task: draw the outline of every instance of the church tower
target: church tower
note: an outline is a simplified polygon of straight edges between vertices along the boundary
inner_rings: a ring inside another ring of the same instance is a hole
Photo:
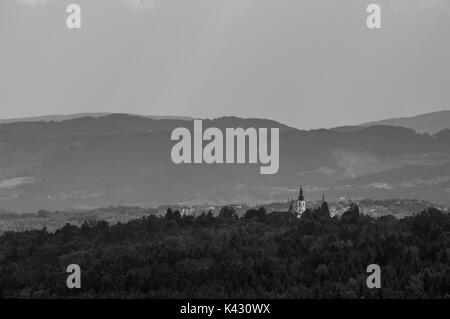
[[[302,187],[300,187],[299,194],[296,204],[296,209],[297,217],[300,217],[306,210],[306,203],[304,198],[303,191]]]

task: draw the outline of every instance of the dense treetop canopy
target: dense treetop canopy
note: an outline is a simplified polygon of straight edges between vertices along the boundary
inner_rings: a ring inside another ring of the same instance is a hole
[[[398,298],[450,298],[450,215],[431,208],[419,214],[399,220],[389,215],[376,219],[360,214],[358,206],[354,205],[340,217],[331,218],[325,202],[320,208],[309,210],[299,219],[293,214],[283,212],[267,213],[264,208],[251,209],[240,219],[231,207],[224,207],[216,218],[211,212],[196,216],[183,216],[177,211],[168,210],[164,217],[151,216],[112,226],[105,222],[85,223],[80,227],[68,225],[52,234],[44,230],[18,233],[9,232],[0,237],[0,295],[5,298],[17,297],[30,298],[68,297],[91,298],[95,297],[154,298]],[[70,264],[79,264],[82,272],[82,288],[71,290],[66,287],[66,267]],[[380,265],[382,272],[382,289],[368,289],[366,267],[374,263]]]

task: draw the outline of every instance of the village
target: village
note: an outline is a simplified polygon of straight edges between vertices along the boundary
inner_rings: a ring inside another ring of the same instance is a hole
[[[159,206],[155,208],[146,208],[134,206],[116,206],[79,210],[70,210],[56,211],[40,210],[35,213],[18,213],[0,210],[0,234],[10,231],[24,231],[45,229],[49,232],[53,232],[68,224],[79,226],[86,222],[90,223],[104,221],[112,225],[119,223],[124,223],[153,215],[158,216],[164,216],[168,209],[179,212],[181,216],[188,216],[197,217],[210,212],[213,216],[217,217],[224,206],[232,208],[240,219],[249,209],[263,207],[267,213],[281,212],[296,214],[298,218],[308,209],[318,208],[325,200],[329,206],[330,217],[341,216],[354,203],[358,204],[361,213],[375,218],[392,214],[396,218],[403,218],[431,207],[435,207],[447,212],[450,208],[434,204],[427,201],[412,199],[386,199],[382,200],[368,199],[353,200],[343,197],[336,200],[327,200],[324,194],[321,199],[308,199],[301,188],[297,198],[289,199],[284,202],[261,203],[252,206],[247,204],[216,204],[206,203],[202,205],[168,204]]]

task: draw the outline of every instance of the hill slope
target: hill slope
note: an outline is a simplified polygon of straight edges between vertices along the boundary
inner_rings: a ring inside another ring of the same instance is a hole
[[[21,211],[33,211],[41,209],[87,208],[121,204],[146,206],[170,203],[201,204],[220,204],[235,202],[251,204],[274,201],[284,201],[295,196],[299,185],[304,184],[308,199],[319,199],[324,192],[328,198],[351,197],[397,198],[412,197],[440,203],[450,203],[448,194],[450,175],[450,135],[445,133],[435,135],[419,134],[406,128],[383,126],[372,126],[357,131],[341,132],[326,130],[301,131],[270,120],[227,117],[203,121],[203,127],[280,127],[280,169],[276,175],[259,175],[259,165],[238,164],[232,165],[174,165],[169,154],[174,143],[170,140],[171,130],[176,127],[192,128],[192,121],[172,119],[159,120],[120,114],[96,118],[88,117],[58,122],[23,122],[0,124],[0,208]],[[418,168],[422,168],[420,179],[430,183],[408,183],[408,175],[413,182],[417,179]],[[394,175],[380,174],[394,169]],[[392,180],[391,176],[398,176],[398,182]]]
[[[440,131],[450,128],[450,110],[441,111],[423,114],[411,117],[397,118],[388,119],[372,122],[361,124],[362,126],[383,125],[395,126],[408,128],[416,131],[420,133],[425,133],[434,134]]]

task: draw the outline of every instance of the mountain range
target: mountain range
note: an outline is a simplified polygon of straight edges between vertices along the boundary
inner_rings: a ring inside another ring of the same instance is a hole
[[[450,200],[450,117],[447,123],[436,122],[437,130],[422,132],[426,127],[430,130],[436,115],[424,115],[411,121],[408,128],[377,123],[337,129],[300,130],[271,120],[224,117],[203,121],[204,128],[249,127],[280,127],[280,169],[276,175],[259,175],[259,165],[238,164],[232,165],[174,165],[169,154],[174,143],[170,139],[171,131],[177,127],[192,127],[192,119],[183,117],[148,117],[124,114],[82,114],[60,118],[50,117],[0,123],[0,209],[24,212],[46,209],[88,208],[113,205],[155,206],[169,203],[214,205],[232,202],[250,204],[287,200],[296,196],[299,185],[303,184],[307,198],[318,199],[324,193],[328,199],[351,198],[416,198],[447,205]]]

